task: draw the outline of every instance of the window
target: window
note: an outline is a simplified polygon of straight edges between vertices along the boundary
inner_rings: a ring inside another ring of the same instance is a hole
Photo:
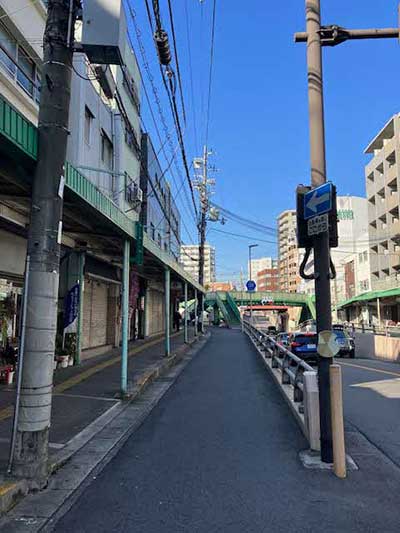
[[[362,263],[363,261],[363,253],[359,253],[359,262]]]
[[[17,45],[15,40],[12,36],[4,27],[5,26],[0,25],[0,61],[10,74],[15,75],[16,69],[15,61],[17,56]]]
[[[155,240],[155,227],[153,223],[150,224],[151,230],[151,236],[152,240]]]
[[[159,233],[158,232],[158,237],[157,242],[158,240],[158,245],[161,249],[162,243],[161,234]]]
[[[113,145],[106,133],[102,129],[101,138],[101,159],[107,169],[112,170],[113,168]]]
[[[5,27],[0,24],[0,63],[13,80],[34,100],[39,104],[40,92],[40,73],[35,63],[30,57],[28,53],[19,45],[14,37],[9,33]]]
[[[364,251],[363,253],[364,261],[367,261],[368,257],[368,251]]]
[[[18,66],[20,67],[17,72],[17,82],[29,95],[33,97],[34,95],[35,66],[34,62],[30,59],[28,54],[23,50],[20,46],[18,49]]]
[[[90,145],[92,131],[91,133],[92,128],[92,124],[94,117],[90,110],[86,105],[85,108],[85,113],[84,134],[84,139],[87,144]]]
[[[128,147],[129,147],[139,160],[141,155],[139,143],[138,143],[135,132],[132,127],[130,123],[126,122],[125,125],[125,141]]]

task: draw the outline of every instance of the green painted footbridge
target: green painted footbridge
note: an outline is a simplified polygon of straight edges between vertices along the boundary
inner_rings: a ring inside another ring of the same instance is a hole
[[[316,317],[315,305],[314,301],[310,296],[299,293],[271,292],[264,292],[260,291],[252,293],[252,300],[250,300],[250,293],[243,291],[234,291],[228,292],[219,291],[215,292],[210,292],[206,294],[205,301],[206,307],[213,307],[216,312],[222,315],[226,324],[231,328],[240,324],[240,317],[239,306],[248,306],[252,302],[253,305],[272,305],[291,307],[301,307],[301,315],[300,322]]]

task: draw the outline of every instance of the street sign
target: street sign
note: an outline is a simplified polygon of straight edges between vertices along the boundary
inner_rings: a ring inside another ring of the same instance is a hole
[[[321,233],[327,232],[329,228],[329,220],[328,213],[323,214],[315,216],[307,221],[307,232],[308,236],[312,236],[317,235]]]
[[[307,220],[318,215],[325,213],[327,213],[332,210],[332,183],[329,182],[324,184],[317,188],[311,190],[304,195],[304,219]]]
[[[255,281],[251,280],[248,280],[246,284],[247,291],[250,292],[254,292],[256,288],[256,284]]]
[[[319,332],[317,352],[323,357],[327,358],[331,358],[335,356],[339,352],[340,348],[339,344],[338,344],[336,339],[336,335],[333,331],[326,330]]]

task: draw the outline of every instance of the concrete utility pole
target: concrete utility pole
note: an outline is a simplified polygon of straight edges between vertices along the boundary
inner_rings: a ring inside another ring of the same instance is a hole
[[[199,283],[202,287],[204,284],[205,243],[206,235],[206,220],[208,207],[207,184],[207,174],[208,156],[207,147],[204,145],[203,158],[203,176],[202,181],[199,186],[201,208],[200,225],[199,232],[200,236],[199,253]],[[203,329],[202,325],[203,323],[203,296],[201,293],[200,298],[199,323],[198,325],[199,331]]]
[[[200,285],[204,286],[204,274],[205,252],[206,231],[207,221],[207,216],[209,209],[209,199],[210,191],[209,186],[214,185],[215,181],[208,178],[208,156],[211,154],[208,151],[207,146],[204,146],[203,157],[194,161],[198,164],[201,164],[202,170],[201,175],[196,176],[195,185],[199,192],[200,198],[201,210],[199,228],[199,275],[198,280]],[[199,332],[204,330],[203,323],[204,294],[200,294],[200,307],[195,310],[199,318],[198,327]]]
[[[32,486],[41,487],[45,485],[48,474],[48,443],[52,400],[53,372],[57,316],[60,250],[62,227],[64,168],[67,144],[73,50],[72,44],[78,1],[49,0],[46,26],[44,36],[44,55],[39,120],[39,144],[38,161],[33,181],[32,204],[27,253],[30,257],[29,275],[30,281],[27,295],[28,307],[26,321],[25,357],[22,372],[22,381],[20,415],[18,422],[14,460],[14,473],[30,480]]]
[[[309,99],[310,142],[311,156],[311,184],[313,188],[320,186],[326,182],[325,136],[324,126],[323,84],[322,67],[322,46],[335,46],[347,40],[356,39],[399,38],[399,28],[356,30],[348,30],[337,25],[321,26],[320,0],[306,0],[306,32],[295,33],[295,42],[307,42],[308,87]],[[329,241],[329,234],[325,232],[316,237],[314,249],[317,331],[331,330],[330,256]],[[321,443],[321,461],[330,463],[333,461],[329,370],[333,359],[320,357],[318,366],[319,380]]]

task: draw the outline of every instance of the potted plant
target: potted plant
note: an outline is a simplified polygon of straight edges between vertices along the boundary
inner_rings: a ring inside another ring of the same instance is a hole
[[[69,354],[67,348],[66,350],[65,344],[63,347],[63,337],[61,334],[57,334],[56,338],[55,355],[55,362],[59,363],[61,367],[61,368],[65,368],[68,366],[68,362],[70,354]]]
[[[68,333],[65,335],[64,342],[64,347],[66,351],[67,351],[69,356],[68,363],[69,366],[73,366],[76,352],[76,337],[77,337],[76,333]]]

